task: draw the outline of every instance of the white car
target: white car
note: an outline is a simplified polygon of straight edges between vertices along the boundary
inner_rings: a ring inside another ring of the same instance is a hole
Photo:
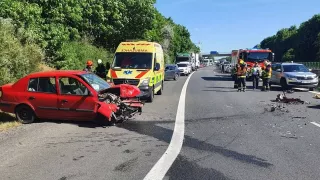
[[[192,68],[190,63],[188,62],[179,62],[181,63],[177,63],[177,65],[181,75],[183,74],[184,75],[188,75],[192,72]]]
[[[292,63],[274,63],[276,64],[272,64],[272,76],[270,80],[270,84],[280,85],[285,89],[296,87],[309,88],[309,90],[313,91],[318,85],[319,79],[317,75],[313,73],[302,64]]]

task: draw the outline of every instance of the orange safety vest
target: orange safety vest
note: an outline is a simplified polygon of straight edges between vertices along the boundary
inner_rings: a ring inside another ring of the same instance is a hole
[[[237,75],[238,77],[245,78],[246,77],[247,69],[246,67],[240,67],[239,69],[238,67]]]

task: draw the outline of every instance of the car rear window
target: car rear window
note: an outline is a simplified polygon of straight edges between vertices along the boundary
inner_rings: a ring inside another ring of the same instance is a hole
[[[28,91],[33,92],[51,93],[56,93],[56,87],[55,78],[51,77],[42,77],[38,78],[30,78],[28,86]]]

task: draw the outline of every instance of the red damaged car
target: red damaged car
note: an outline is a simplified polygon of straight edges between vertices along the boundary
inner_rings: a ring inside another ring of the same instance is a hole
[[[140,94],[140,90],[135,86],[124,84],[114,86],[110,86],[106,81],[94,74],[83,71],[59,70],[55,71],[41,72],[30,74],[22,78],[15,83],[7,84],[0,87],[0,108],[3,112],[7,112],[16,114],[17,119],[25,123],[32,123],[36,118],[43,119],[66,120],[74,120],[79,121],[92,120],[104,124],[114,124],[119,121],[127,120],[137,113],[142,111],[143,103],[136,98]]]

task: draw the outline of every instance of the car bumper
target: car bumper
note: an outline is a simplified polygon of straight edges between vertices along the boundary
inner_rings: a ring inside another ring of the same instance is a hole
[[[287,84],[290,86],[299,87],[304,88],[302,87],[308,88],[312,88],[317,87],[319,83],[318,79],[314,80],[292,80],[287,78]]]
[[[146,86],[141,86],[137,87],[140,89],[140,94],[136,97],[143,98],[147,98],[151,96],[152,92],[152,87]]]
[[[0,100],[0,110],[4,112],[10,113],[14,113],[15,105],[15,104],[3,101]]]

